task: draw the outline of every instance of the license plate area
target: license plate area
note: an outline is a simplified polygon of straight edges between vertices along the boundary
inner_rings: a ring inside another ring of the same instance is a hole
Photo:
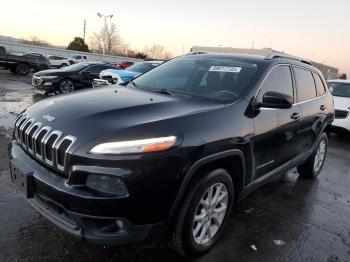
[[[34,196],[34,182],[33,171],[28,170],[28,168],[16,159],[12,159],[10,162],[11,173],[11,177],[12,181],[18,190],[23,193],[26,198],[33,198]]]

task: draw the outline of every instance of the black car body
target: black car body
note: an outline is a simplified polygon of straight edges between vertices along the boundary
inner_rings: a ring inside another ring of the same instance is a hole
[[[64,93],[73,91],[77,89],[86,88],[92,87],[92,82],[94,78],[98,77],[101,71],[107,69],[111,69],[115,68],[113,65],[100,63],[87,62],[85,63],[80,63],[69,66],[59,69],[54,69],[41,71],[33,75],[32,84],[36,89],[41,90],[47,92],[60,92]]]
[[[30,69],[36,70],[41,69],[46,69],[49,67],[43,67],[48,64],[48,60],[42,59],[36,56],[34,56],[27,54],[22,55],[20,54],[9,54],[7,53],[5,48],[1,46],[0,47],[0,66],[4,67],[11,70],[12,73],[23,75],[27,75],[30,71]]]
[[[310,162],[315,163],[315,152],[328,141],[323,131],[334,119],[333,100],[319,71],[307,63],[286,58],[211,54],[187,55],[171,60],[137,78],[126,87],[108,87],[46,99],[29,107],[16,120],[13,139],[9,151],[13,181],[19,184],[31,204],[42,214],[65,231],[91,242],[121,244],[157,240],[173,231],[173,243],[182,254],[197,255],[205,252],[216,242],[218,235],[204,246],[194,244],[192,239],[187,235],[188,219],[195,213],[190,206],[197,206],[196,194],[203,189],[206,181],[223,181],[226,189],[226,208],[230,208],[234,200],[238,200],[282,172],[299,165],[298,171],[305,176],[318,174],[322,166],[326,150],[316,172],[309,169]],[[221,217],[222,224],[227,220]]]
[[[38,53],[27,53],[23,55],[25,57],[32,58],[36,59],[36,67],[33,69],[36,71],[41,71],[46,70],[50,68],[50,64],[49,60],[45,55]]]

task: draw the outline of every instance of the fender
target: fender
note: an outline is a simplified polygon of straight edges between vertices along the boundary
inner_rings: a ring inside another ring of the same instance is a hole
[[[174,202],[172,207],[170,211],[170,217],[173,217],[176,213],[176,212],[180,205],[182,199],[188,186],[191,179],[198,169],[203,166],[214,161],[225,158],[231,156],[237,156],[240,158],[243,172],[242,175],[242,186],[241,190],[244,190],[246,172],[246,168],[245,159],[243,152],[237,149],[231,149],[233,150],[229,150],[213,154],[205,157],[195,162],[190,168],[186,174],[181,185]]]

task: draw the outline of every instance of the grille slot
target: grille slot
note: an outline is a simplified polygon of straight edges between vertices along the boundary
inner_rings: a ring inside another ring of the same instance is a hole
[[[33,139],[32,141],[33,135],[38,128],[40,126],[35,125],[37,126],[33,126],[33,127],[30,131],[28,135],[28,137],[27,144],[29,149],[33,150]]]
[[[60,145],[57,151],[57,164],[60,166],[64,166],[64,164],[66,152],[69,147],[72,143],[72,141],[68,139],[64,139]]]
[[[32,121],[28,120],[30,121],[28,121],[23,125],[23,129],[21,131],[20,138],[22,143],[24,144],[26,143],[25,138],[25,133],[26,131],[32,123]]]
[[[68,135],[63,137],[63,132],[56,130],[52,130],[52,128],[48,126],[43,126],[41,122],[37,122],[33,119],[23,114],[17,117],[15,121],[15,128],[14,133],[18,142],[22,147],[26,151],[40,161],[56,169],[62,173],[65,169],[67,161],[67,156],[68,152],[77,139],[75,137]]]
[[[34,140],[36,140],[35,143],[36,154],[39,154],[37,155],[42,156],[42,141],[45,135],[47,134],[48,130],[44,129],[40,131],[37,138]]]
[[[53,158],[53,146],[56,141],[58,137],[58,135],[56,134],[54,134],[50,136],[45,145],[45,156],[48,161],[52,162]]]
[[[347,118],[347,117],[349,113],[348,111],[344,110],[337,110],[336,108],[335,113],[335,118],[338,119],[342,119]]]
[[[27,119],[28,118],[25,117],[21,118],[21,119],[18,123],[16,133],[18,139],[20,139],[20,129],[21,127]]]

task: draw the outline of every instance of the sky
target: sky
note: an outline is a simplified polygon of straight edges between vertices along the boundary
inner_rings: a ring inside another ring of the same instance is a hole
[[[113,14],[112,20],[117,26],[120,34],[124,41],[132,48],[141,50],[146,46],[157,44],[162,45],[174,55],[181,55],[183,51],[188,52],[193,45],[251,48],[254,42],[254,48],[272,47],[274,49],[333,66],[350,75],[350,0],[344,0],[233,0],[178,0],[174,1],[156,0],[99,0],[19,0],[13,1],[5,0],[1,3],[0,28],[0,35],[4,35],[27,38],[34,35],[55,45],[67,45],[76,36],[82,36],[84,18],[87,22],[87,43],[91,37],[92,33],[99,30],[103,23],[103,19],[97,16],[97,11],[106,15]]]

